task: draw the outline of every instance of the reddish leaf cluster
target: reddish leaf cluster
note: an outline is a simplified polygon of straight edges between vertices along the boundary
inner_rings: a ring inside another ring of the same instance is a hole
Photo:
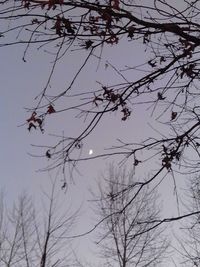
[[[50,104],[47,109],[47,114],[51,114],[56,112],[53,106]]]
[[[117,44],[119,39],[112,29],[112,23],[114,19],[118,22],[118,18],[117,17],[113,17],[112,10],[113,8],[118,9],[119,9],[119,1],[111,1],[109,6],[108,6],[104,9],[100,9],[97,16],[95,16],[92,14],[90,14],[89,19],[89,26],[85,26],[83,27],[84,31],[91,31],[89,32],[93,35],[97,35],[103,38],[106,43],[113,44]]]
[[[172,161],[175,159],[178,161],[179,161],[181,156],[181,152],[175,147],[173,147],[170,149],[163,145],[163,151],[162,155],[164,156],[162,160],[162,166],[166,167],[168,169],[166,170],[171,170]]]
[[[72,34],[76,33],[75,32],[75,27],[72,27],[72,24],[70,20],[63,17],[57,16],[56,19],[56,21],[54,25],[51,29],[55,29],[56,30],[56,34],[58,34],[60,36],[65,35],[67,30],[67,33]]]
[[[46,6],[48,10],[53,9],[53,10],[56,9],[56,5],[62,5],[64,2],[64,0],[50,0],[46,1],[41,1],[40,5],[43,10]],[[29,0],[22,0],[21,3],[22,1],[22,6],[25,6],[23,7],[29,9],[30,7],[31,1]]]
[[[107,39],[106,38],[106,43],[113,44],[117,44],[119,40],[119,38],[115,35],[117,34],[112,33],[110,37]]]
[[[122,108],[121,113],[122,111],[123,115],[122,120],[125,121],[131,114],[131,112],[129,108],[127,107],[126,102],[125,102],[120,94],[116,93],[111,89],[109,89],[105,86],[103,86],[104,93],[94,97],[93,102],[96,106],[98,106],[100,101],[101,102],[108,101],[114,104],[115,104],[113,110],[113,111],[118,110],[118,107],[121,106]]]
[[[124,107],[121,111],[123,114],[122,120],[124,121],[131,115],[131,111],[128,109],[130,108]]]
[[[30,5],[30,1],[28,0],[22,0],[21,4],[22,2],[22,6],[25,6],[23,7],[29,9]]]
[[[192,63],[186,66],[182,66],[181,68],[181,72],[180,77],[182,79],[184,75],[185,75],[190,78],[196,78],[194,77],[198,76],[199,72],[198,70],[195,70],[196,64],[194,63]]]
[[[32,128],[36,129],[38,127],[40,128],[41,132],[44,132],[44,129],[42,127],[43,120],[38,117],[36,112],[34,111],[29,119],[27,119],[28,124],[29,124],[28,128],[29,132]]]
[[[120,1],[118,0],[111,0],[110,3],[111,7],[117,10],[120,10],[119,3],[120,5]]]
[[[179,38],[179,41],[181,44],[183,46],[178,48],[182,50],[183,48],[184,53],[189,57],[187,58],[191,58],[193,54],[192,52],[194,51],[195,45],[186,39]]]
[[[56,5],[62,5],[64,2],[64,0],[49,0],[45,2],[42,2],[41,4],[41,8],[43,9],[47,6],[48,11],[50,9],[54,9],[52,10],[56,9]]]
[[[29,126],[28,127],[29,132],[32,128],[37,129],[39,126],[39,128],[43,134],[44,130],[42,126],[44,119],[45,114],[42,116],[37,116],[37,113],[34,111],[29,119],[27,119],[27,122]],[[47,111],[46,114],[51,114],[56,112],[53,106],[51,104],[47,107]]]

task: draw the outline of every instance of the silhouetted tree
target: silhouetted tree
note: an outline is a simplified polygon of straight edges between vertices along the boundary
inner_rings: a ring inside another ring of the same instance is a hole
[[[149,222],[157,220],[160,216],[159,198],[155,191],[150,190],[148,187],[138,197],[132,201],[132,188],[134,180],[134,173],[132,169],[129,173],[125,168],[122,170],[111,166],[104,178],[104,183],[100,183],[100,200],[95,201],[97,218],[103,220],[101,227],[101,231],[99,235],[99,244],[101,247],[101,253],[103,260],[107,266],[117,266],[121,267],[136,266],[161,266],[164,261],[169,243],[164,233],[164,228],[154,228],[154,224]]]
[[[27,194],[22,194],[14,205],[12,211],[7,211],[1,201],[0,220],[0,266],[4,267],[32,267],[36,266],[45,267],[57,267],[72,266],[73,260],[72,249],[70,246],[72,240],[63,238],[68,234],[69,234],[73,227],[77,216],[77,212],[72,214],[69,210],[62,213],[59,205],[59,211],[58,208],[58,199],[55,192],[55,187],[53,186],[51,194],[46,194],[47,198],[45,202],[49,204],[43,208],[42,213],[35,208],[31,199]]]
[[[176,248],[179,253],[180,257],[180,265],[183,266],[193,267],[196,266],[200,266],[200,223],[200,217],[199,213],[200,209],[200,181],[199,176],[195,176],[191,178],[190,178],[188,182],[188,188],[190,189],[186,189],[185,208],[190,212],[191,212],[197,213],[193,216],[188,218],[186,222],[181,225],[180,229],[177,234],[177,240],[180,246]]]

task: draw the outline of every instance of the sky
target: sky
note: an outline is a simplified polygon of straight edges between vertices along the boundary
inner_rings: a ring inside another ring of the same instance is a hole
[[[65,116],[60,118],[52,113],[52,117],[48,119],[45,126],[48,130],[43,134],[33,131],[29,132],[24,124],[30,115],[25,108],[34,106],[34,97],[39,94],[41,89],[45,84],[50,70],[51,62],[50,56],[46,53],[31,48],[27,53],[26,62],[22,60],[24,48],[20,46],[0,48],[0,83],[1,87],[0,108],[0,120],[1,124],[0,131],[0,145],[1,149],[0,158],[0,165],[1,169],[0,180],[0,186],[6,193],[6,199],[7,205],[11,205],[16,199],[19,194],[24,190],[31,194],[38,204],[40,203],[41,191],[50,189],[49,178],[56,176],[55,172],[49,173],[47,172],[37,171],[47,165],[49,160],[39,157],[33,157],[29,154],[40,155],[42,149],[31,146],[34,145],[41,145],[54,142],[55,138],[50,135],[62,135],[63,131],[66,135],[71,136],[78,132],[84,124],[78,119],[72,119],[71,114]],[[126,122],[121,122],[119,115],[113,114],[109,117],[106,117],[103,121],[97,128],[95,133],[87,140],[82,153],[88,154],[90,149],[97,154],[103,151],[106,147],[111,145],[116,138],[122,138],[131,142],[140,139],[141,133],[146,133],[147,137],[154,131],[148,127],[147,121],[151,123],[151,116],[145,112],[145,116],[142,108],[133,108],[133,116]],[[139,46],[132,49],[131,42],[126,43],[122,40],[120,46],[113,47],[109,46],[103,53],[103,57],[98,68],[98,61],[94,58],[92,58],[86,69],[81,74],[79,80],[75,84],[76,91],[81,93],[82,87],[90,90],[99,86],[98,82],[103,76],[105,84],[113,80],[117,82],[120,79],[111,67],[105,68],[107,61],[117,67],[122,67],[136,65],[141,63],[144,55],[142,50]],[[75,209],[82,205],[83,215],[79,224],[77,232],[82,233],[88,231],[93,224],[93,215],[90,202],[91,196],[88,189],[93,188],[95,191],[97,179],[109,164],[109,159],[100,159],[79,164],[79,173],[75,173],[69,185],[69,193],[65,194],[61,190],[61,198],[65,199]],[[82,55],[79,51],[75,51],[66,59],[62,59],[56,69],[52,84],[52,88],[64,88],[70,79],[76,71],[80,62],[86,54]],[[176,200],[172,192],[173,185],[172,181],[165,180],[162,185],[161,191],[165,199],[164,207],[165,213],[170,215]],[[88,253],[88,246],[90,258],[93,253],[92,237],[88,237],[87,244],[85,247],[85,239],[77,240],[77,245],[84,256]],[[127,77],[132,79],[131,74],[127,73]],[[141,175],[148,172],[145,169]],[[120,159],[115,159],[118,164]],[[112,127],[110,127],[110,121],[112,121]],[[62,177],[58,178],[61,182]],[[101,138],[99,142],[99,134]]]
[[[55,172],[50,173],[37,171],[48,163],[48,160],[40,157],[33,157],[28,154],[33,154],[40,155],[41,150],[33,147],[31,144],[37,145],[54,141],[50,135],[32,131],[29,133],[27,129],[27,125],[23,125],[29,115],[24,108],[33,106],[33,98],[37,95],[44,83],[49,71],[49,58],[41,54],[33,51],[34,55],[29,55],[26,63],[23,62],[21,58],[23,51],[22,47],[11,47],[0,50],[0,58],[2,63],[0,69],[1,94],[0,105],[1,136],[0,143],[1,151],[0,155],[1,173],[1,187],[6,193],[6,199],[7,205],[11,205],[20,193],[25,190],[32,195],[38,205],[40,205],[41,194],[42,189],[48,191],[50,188],[49,178],[56,176]],[[89,162],[81,163],[78,168],[79,173],[73,174],[73,181],[70,182],[69,189],[66,195],[60,190],[61,197],[75,209],[82,206],[81,217],[81,223],[78,223],[77,234],[89,231],[94,224],[93,214],[90,201],[92,197],[88,190],[90,189],[95,190],[98,179],[104,171],[113,160],[103,159]],[[111,121],[109,117],[104,120],[96,130],[100,132],[97,134],[92,134],[83,152],[88,155],[89,149],[93,149],[94,154],[102,151],[108,146],[115,143],[115,139],[120,137],[124,140],[128,140],[133,141],[141,135],[141,131],[150,133],[150,130],[144,120],[150,121],[152,118],[145,118],[142,110],[138,109],[133,111],[134,115],[128,122],[121,122],[118,115],[112,115],[112,127],[108,127]],[[90,255],[89,259],[93,258],[94,244],[94,235],[75,241],[75,247],[81,251],[81,255]],[[165,216],[170,209],[169,216],[171,213],[171,208],[175,202],[174,195],[166,192],[171,190],[172,184],[166,181],[163,185],[163,192],[167,205],[165,208]],[[48,133],[57,134],[61,134],[60,124],[54,119],[47,121]],[[129,58],[131,65],[132,59],[129,55],[125,58],[118,57],[118,51],[113,48],[109,51],[113,64],[121,63],[123,59],[127,63]],[[67,125],[70,120],[70,129],[65,126],[65,131],[70,135],[79,130],[78,122],[68,118],[62,122]],[[98,80],[99,73],[93,71],[90,65],[88,72],[83,78],[82,82],[86,87],[91,76],[89,72],[92,71]],[[65,83],[63,76],[62,66],[60,66],[62,73],[57,85]],[[79,54],[75,59],[77,66],[79,59]],[[131,56],[137,61],[136,54]],[[101,135],[101,142],[99,142],[98,134]],[[111,79],[111,75],[108,77],[104,76],[105,79]],[[115,159],[118,164],[122,159]],[[104,69],[103,62],[102,63],[102,69]],[[115,73],[112,74],[114,80]],[[60,174],[60,184],[62,177]],[[109,57],[105,55],[106,60]]]

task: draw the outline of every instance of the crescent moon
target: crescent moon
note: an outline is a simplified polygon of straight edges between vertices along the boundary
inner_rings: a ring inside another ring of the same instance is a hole
[[[91,148],[89,151],[89,155],[92,155],[93,154],[93,150]]]

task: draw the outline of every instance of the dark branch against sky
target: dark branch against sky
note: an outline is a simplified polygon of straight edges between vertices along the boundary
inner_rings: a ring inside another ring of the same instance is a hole
[[[1,4],[0,17],[2,23],[0,42],[1,78],[1,144],[2,186],[6,187],[10,199],[22,188],[31,188],[37,194],[38,186],[48,187],[49,174],[59,176],[61,192],[69,191],[75,204],[88,198],[87,193],[88,186],[95,186],[98,172],[106,167],[113,161],[120,167],[127,166],[133,168],[139,182],[130,187],[133,194],[127,206],[133,202],[146,186],[151,186],[152,190],[159,188],[164,200],[164,208],[163,217],[151,223],[163,224],[188,217],[179,198],[186,177],[199,175],[199,132],[200,128],[199,111],[199,90],[198,86],[199,76],[199,1],[175,3],[171,1],[142,1],[61,1],[12,1]],[[81,227],[82,233],[89,231],[87,227]],[[72,193],[81,191],[78,198]],[[93,154],[88,154],[92,148]]]

